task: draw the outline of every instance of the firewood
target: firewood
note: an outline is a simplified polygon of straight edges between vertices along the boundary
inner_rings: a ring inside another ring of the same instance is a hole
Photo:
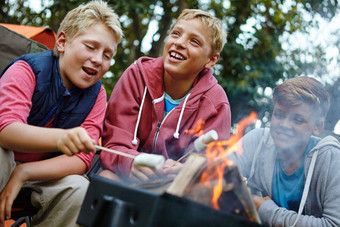
[[[256,208],[251,195],[249,188],[247,187],[245,182],[239,171],[237,166],[233,165],[226,167],[224,175],[224,179],[228,182],[233,184],[234,186],[233,190],[231,192],[235,194],[235,195],[241,203],[244,210],[243,216],[244,216],[249,220],[259,223],[260,223],[260,219],[257,212]]]
[[[207,164],[207,159],[204,155],[196,154],[191,154],[185,163],[183,167],[179,173],[175,178],[166,191],[167,193],[182,197],[184,194],[186,189],[194,182],[195,182],[205,168]]]
[[[207,171],[208,161],[205,155],[191,154],[182,169],[165,192],[175,195],[188,198],[197,202],[210,206],[211,204],[213,189],[218,179],[206,179],[210,182],[201,182],[202,172]],[[223,190],[218,202],[220,209],[238,215],[242,216],[254,222],[260,223],[260,221],[253,201],[249,190],[242,178],[237,166],[232,165],[225,168],[223,183]],[[217,158],[211,163],[209,163],[209,171],[214,171],[215,167],[221,164],[224,160]],[[208,172],[208,176],[213,175]]]

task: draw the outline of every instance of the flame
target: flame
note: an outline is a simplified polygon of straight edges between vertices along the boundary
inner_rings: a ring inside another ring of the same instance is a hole
[[[202,119],[199,119],[194,125],[192,129],[187,129],[186,128],[185,133],[193,134],[191,135],[197,134],[198,137],[202,135],[203,135],[203,128],[205,124],[205,120],[204,122]]]
[[[225,167],[233,164],[232,161],[228,160],[227,157],[229,155],[237,149],[233,145],[237,143],[242,137],[244,134],[244,130],[250,125],[254,123],[257,118],[257,114],[255,112],[251,112],[249,116],[243,119],[237,124],[237,128],[235,134],[231,136],[229,140],[223,141],[214,141],[209,144],[206,150],[206,153],[208,161],[208,166],[206,170],[201,174],[200,182],[204,183],[208,187],[213,187],[212,197],[211,202],[211,206],[216,209],[219,209],[218,199],[222,193],[223,187],[223,178]],[[211,182],[216,182],[213,186]]]

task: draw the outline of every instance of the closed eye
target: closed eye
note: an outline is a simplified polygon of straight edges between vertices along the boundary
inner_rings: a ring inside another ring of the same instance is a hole
[[[85,45],[88,49],[93,50],[95,49],[92,45],[86,44]]]
[[[113,57],[111,55],[105,54],[104,55],[104,56],[106,60],[109,60]]]
[[[305,123],[306,121],[304,119],[297,117],[296,117],[293,119],[295,123],[300,125],[301,124]]]

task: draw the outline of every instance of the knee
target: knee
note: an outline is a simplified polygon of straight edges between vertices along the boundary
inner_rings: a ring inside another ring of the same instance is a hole
[[[16,165],[14,159],[14,155],[12,151],[7,151],[0,147],[0,164],[1,168],[0,175],[0,192],[1,192],[7,183],[8,180]]]
[[[66,177],[68,182],[68,190],[66,191],[69,191],[68,196],[69,197],[70,197],[76,206],[81,205],[83,201],[87,191],[89,185],[89,181],[84,177],[79,175],[71,175]]]

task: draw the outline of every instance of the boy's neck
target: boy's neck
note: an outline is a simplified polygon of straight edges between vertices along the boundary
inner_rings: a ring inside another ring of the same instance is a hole
[[[279,152],[278,153],[282,168],[285,170],[286,174],[292,174],[298,168],[302,161],[306,150],[306,147],[298,149],[296,149],[279,150]]]
[[[177,100],[180,99],[186,95],[192,87],[193,83],[196,78],[189,80],[176,80],[169,77],[164,76],[164,87],[165,91],[173,100]]]

